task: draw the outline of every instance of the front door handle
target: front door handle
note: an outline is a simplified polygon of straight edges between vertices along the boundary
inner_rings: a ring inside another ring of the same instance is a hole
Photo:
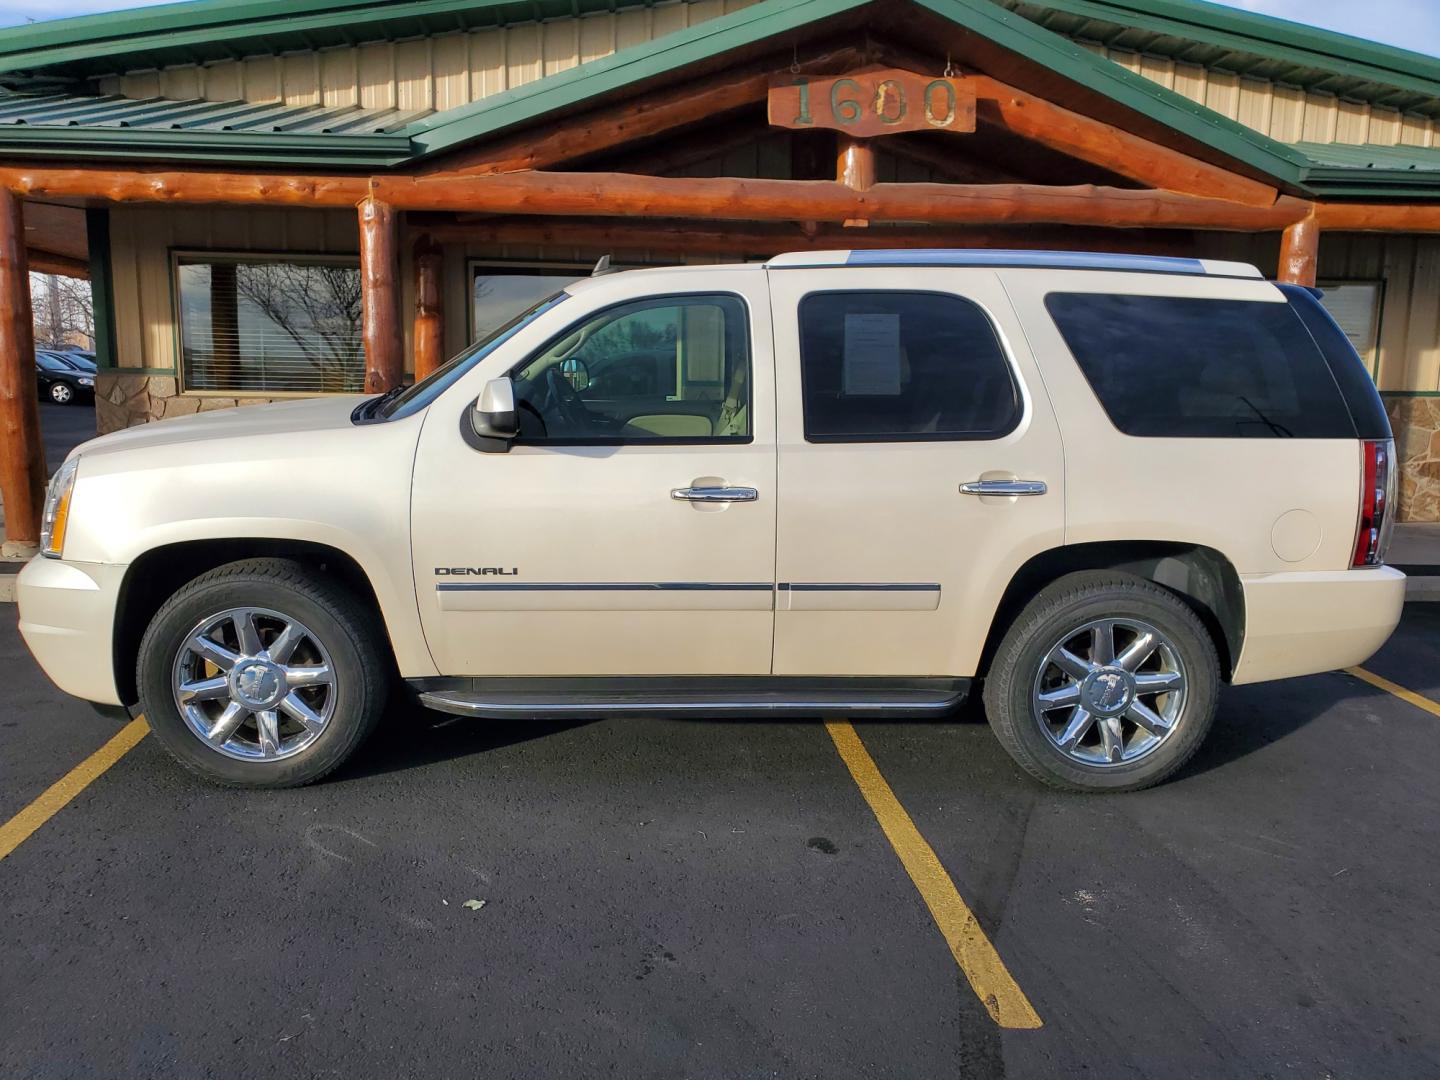
[[[960,484],[959,490],[962,494],[982,496],[1033,496],[1047,494],[1047,484],[1043,481],[1011,480],[978,480]]]
[[[672,489],[671,498],[676,500],[705,503],[724,503],[753,502],[758,500],[758,492],[756,488],[746,487],[721,486],[717,487],[688,487]]]

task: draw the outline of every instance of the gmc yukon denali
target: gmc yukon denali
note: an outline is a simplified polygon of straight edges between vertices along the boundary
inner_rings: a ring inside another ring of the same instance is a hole
[[[1249,265],[1136,256],[912,250],[790,253],[765,263],[597,274],[531,307],[417,384],[373,398],[333,397],[218,412],[128,429],[80,446],[53,477],[41,552],[18,578],[21,631],[41,665],[65,692],[142,713],[178,762],[222,784],[276,788],[311,782],[338,767],[376,725],[394,688],[406,686],[429,708],[476,718],[632,715],[942,716],[975,690],[1003,747],[1035,778],[1072,791],[1134,790],[1164,780],[1191,756],[1211,725],[1221,684],[1280,679],[1362,662],[1388,638],[1401,614],[1404,576],[1383,564],[1395,512],[1396,465],[1388,420],[1360,358],[1310,290],[1267,282]]]

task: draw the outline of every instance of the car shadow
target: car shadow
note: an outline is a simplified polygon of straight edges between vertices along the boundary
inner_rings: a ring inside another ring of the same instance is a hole
[[[419,768],[545,738],[594,723],[596,719],[564,720],[531,719],[509,720],[474,719],[441,713],[402,699],[390,706],[376,731],[330,779],[341,782]]]

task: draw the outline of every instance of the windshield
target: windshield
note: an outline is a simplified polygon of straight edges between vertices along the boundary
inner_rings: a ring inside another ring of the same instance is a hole
[[[390,400],[383,403],[379,411],[379,418],[396,419],[411,415],[425,408],[473,367],[523,328],[566,298],[568,294],[562,291],[547,297],[494,330],[488,336],[473,344],[430,375]]]

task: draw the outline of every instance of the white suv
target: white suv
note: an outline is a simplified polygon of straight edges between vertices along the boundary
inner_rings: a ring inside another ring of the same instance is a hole
[[[19,577],[21,631],[60,688],[93,702],[139,708],[179,762],[223,784],[273,788],[314,781],[344,760],[375,725],[398,679],[432,708],[477,718],[661,714],[937,715],[953,709],[980,680],[993,731],[1019,763],[1042,781],[1073,790],[1129,790],[1159,782],[1191,756],[1212,722],[1219,684],[1278,679],[1362,662],[1389,637],[1402,611],[1403,575],[1383,565],[1396,485],[1390,425],[1361,360],[1309,290],[1267,283],[1252,266],[1148,257],[980,251],[792,253],[758,265],[643,270],[592,277],[530,308],[418,385],[376,399],[330,398],[214,413],[130,429],[82,445],[57,473],[47,504],[45,550]]]

